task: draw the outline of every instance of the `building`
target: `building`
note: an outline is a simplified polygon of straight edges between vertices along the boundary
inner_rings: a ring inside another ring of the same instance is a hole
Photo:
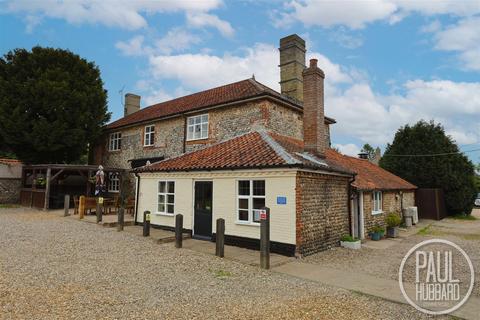
[[[281,93],[276,92],[252,78],[139,109],[140,96],[126,95],[126,116],[108,125],[106,136],[96,149],[96,161],[107,166],[133,168],[136,184],[137,213],[135,218],[138,223],[143,223],[142,211],[152,212],[151,225],[172,230],[175,214],[184,214],[184,228],[192,232],[194,238],[215,239],[215,219],[225,218],[226,243],[249,247],[259,247],[259,209],[267,205],[271,210],[271,229],[272,251],[292,255],[307,255],[337,245],[342,236],[348,234],[364,235],[376,223],[382,224],[388,208],[396,211],[397,207],[387,204],[391,192],[411,192],[413,186],[373,164],[363,165],[365,161],[341,155],[330,148],[330,126],[336,121],[324,115],[324,74],[313,58],[305,68],[305,42],[295,34],[280,40],[280,59]],[[368,216],[370,191],[376,198],[375,212]],[[362,180],[373,180],[377,182],[372,189],[364,187]],[[392,190],[388,184],[391,179],[403,181]]]

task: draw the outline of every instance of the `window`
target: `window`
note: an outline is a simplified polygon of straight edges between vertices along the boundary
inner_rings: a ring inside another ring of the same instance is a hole
[[[373,194],[373,209],[372,214],[377,214],[382,213],[382,192],[378,191],[374,191]]]
[[[158,181],[158,202],[157,213],[161,214],[170,215],[174,215],[175,197],[175,182],[171,181]]]
[[[187,118],[187,140],[189,141],[191,140],[204,139],[208,138],[208,123],[209,119],[208,114],[204,114],[204,115],[195,116]]]
[[[146,126],[144,130],[144,146],[153,146],[154,144],[155,126],[153,125],[148,125],[150,126]]]
[[[240,223],[260,223],[260,209],[265,207],[265,180],[239,180],[238,183],[238,212],[237,221]]]
[[[115,173],[109,173],[108,176],[108,192],[119,192],[120,186],[120,182],[119,175]]]
[[[121,149],[121,141],[122,135],[121,137],[121,132],[118,132],[110,134],[109,145],[109,151],[116,151]]]

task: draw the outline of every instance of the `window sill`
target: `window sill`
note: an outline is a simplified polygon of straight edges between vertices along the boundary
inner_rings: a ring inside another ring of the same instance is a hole
[[[372,211],[372,215],[379,215],[385,213],[382,211]]]
[[[108,150],[108,152],[113,153],[117,153],[123,151],[120,149],[116,150]]]
[[[119,191],[117,190],[107,190],[108,193],[119,193]]]
[[[155,212],[154,214],[153,212],[153,215],[160,216],[165,216],[172,217],[175,215],[170,213]]]
[[[260,225],[260,223],[244,221],[240,221],[239,220],[235,221],[235,224],[240,225],[250,226],[259,227]]]
[[[202,142],[209,139],[209,137],[204,137],[206,138],[189,139],[186,139],[186,142],[198,142],[196,141]]]

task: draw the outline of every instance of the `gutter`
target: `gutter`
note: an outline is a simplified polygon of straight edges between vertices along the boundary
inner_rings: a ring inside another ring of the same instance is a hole
[[[355,173],[352,178],[352,179],[349,180],[348,191],[348,206],[349,224],[349,229],[350,235],[355,236],[353,235],[352,216],[352,208],[351,203],[352,191],[353,187],[352,185],[355,180],[355,175],[356,177]]]

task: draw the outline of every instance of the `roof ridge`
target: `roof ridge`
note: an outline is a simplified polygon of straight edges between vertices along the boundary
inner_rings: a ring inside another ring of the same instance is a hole
[[[266,130],[258,130],[257,132],[259,133],[262,138],[274,151],[280,157],[288,164],[297,164],[302,163],[296,159],[276,141],[270,135]]]

